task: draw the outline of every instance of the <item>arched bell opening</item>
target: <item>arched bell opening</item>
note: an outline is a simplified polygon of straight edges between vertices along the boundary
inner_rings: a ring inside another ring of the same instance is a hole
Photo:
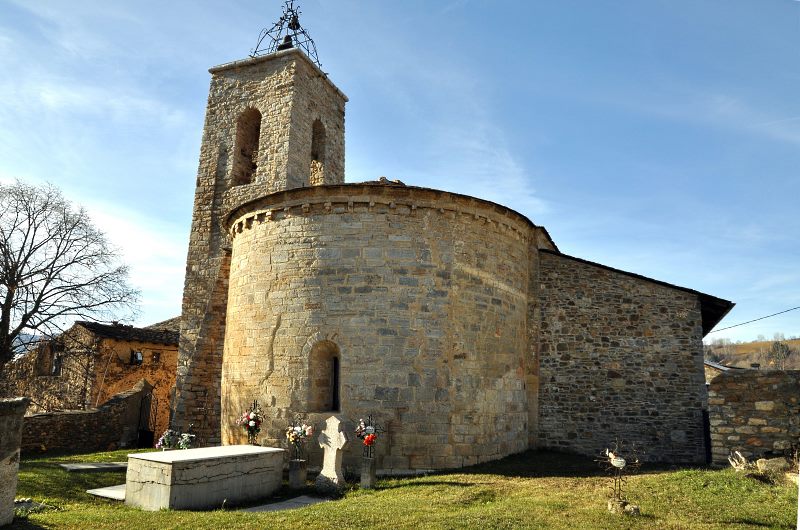
[[[252,183],[257,170],[261,122],[262,116],[258,109],[250,108],[242,113],[237,122],[232,180],[234,186],[243,185]]]
[[[325,183],[325,162],[326,140],[326,133],[325,128],[321,121],[318,119],[313,122],[312,131],[310,174],[310,185],[321,185]]]

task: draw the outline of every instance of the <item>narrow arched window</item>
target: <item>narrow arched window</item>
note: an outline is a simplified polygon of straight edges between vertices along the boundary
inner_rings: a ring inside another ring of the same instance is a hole
[[[261,113],[253,108],[249,108],[241,115],[237,123],[232,179],[233,185],[240,185],[252,183],[257,167],[261,119]]]
[[[62,376],[62,364],[63,360],[61,354],[56,354],[54,358],[53,357],[52,374],[50,375],[57,376]]]
[[[336,344],[331,341],[321,341],[313,346],[310,353],[309,366],[309,377],[310,381],[309,388],[309,412],[323,412],[338,411],[340,407],[340,353]]]
[[[339,357],[337,356],[332,358],[332,393],[332,404],[331,408],[334,412],[340,410],[340,398],[339,394],[340,382]]]
[[[324,184],[325,151],[326,147],[326,135],[325,128],[321,121],[318,119],[313,122],[312,131],[311,153],[310,174],[310,185],[320,185]]]

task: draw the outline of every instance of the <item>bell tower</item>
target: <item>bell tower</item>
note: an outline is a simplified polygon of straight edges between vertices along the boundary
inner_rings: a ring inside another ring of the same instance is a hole
[[[175,399],[173,403],[173,428],[185,430],[192,424],[201,445],[220,444],[220,387],[230,262],[230,244],[221,223],[233,204],[245,199],[254,199],[290,188],[344,183],[344,114],[347,98],[320,69],[313,42],[299,25],[297,9],[287,1],[282,19],[270,30],[263,31],[252,57],[210,68],[211,80],[202,140],[185,277]],[[272,46],[261,53],[259,47],[266,37],[271,37]]]

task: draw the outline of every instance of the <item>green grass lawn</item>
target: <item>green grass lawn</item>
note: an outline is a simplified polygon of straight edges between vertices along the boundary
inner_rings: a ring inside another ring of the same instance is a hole
[[[145,512],[86,495],[86,489],[124,483],[124,473],[68,473],[57,466],[63,462],[125,460],[130,450],[79,455],[22,458],[18,494],[55,507],[17,519],[11,528],[158,529],[319,528],[419,528],[573,528],[656,528],[660,529],[733,528],[796,528],[797,487],[767,484],[726,469],[647,469],[628,480],[627,497],[641,508],[642,516],[635,517],[609,514],[606,509],[608,480],[591,460],[549,452],[529,452],[493,463],[420,478],[379,481],[376,490],[349,489],[341,499],[300,509],[275,513],[240,513],[233,511],[192,512],[176,511]]]

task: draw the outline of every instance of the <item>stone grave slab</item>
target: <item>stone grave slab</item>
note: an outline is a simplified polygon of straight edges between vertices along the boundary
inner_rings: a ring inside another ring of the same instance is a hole
[[[125,498],[126,504],[148,510],[170,509],[203,510],[219,508],[225,503],[234,505],[253,501],[270,495],[280,488],[285,449],[247,445],[226,446],[159,452],[129,454]]]
[[[77,463],[59,464],[60,467],[70,472],[100,472],[123,471],[127,470],[127,462],[88,462],[86,463]]]
[[[323,502],[329,502],[329,499],[321,498],[304,495],[283,501],[247,508],[239,510],[245,512],[271,512],[295,509],[301,508]]]

